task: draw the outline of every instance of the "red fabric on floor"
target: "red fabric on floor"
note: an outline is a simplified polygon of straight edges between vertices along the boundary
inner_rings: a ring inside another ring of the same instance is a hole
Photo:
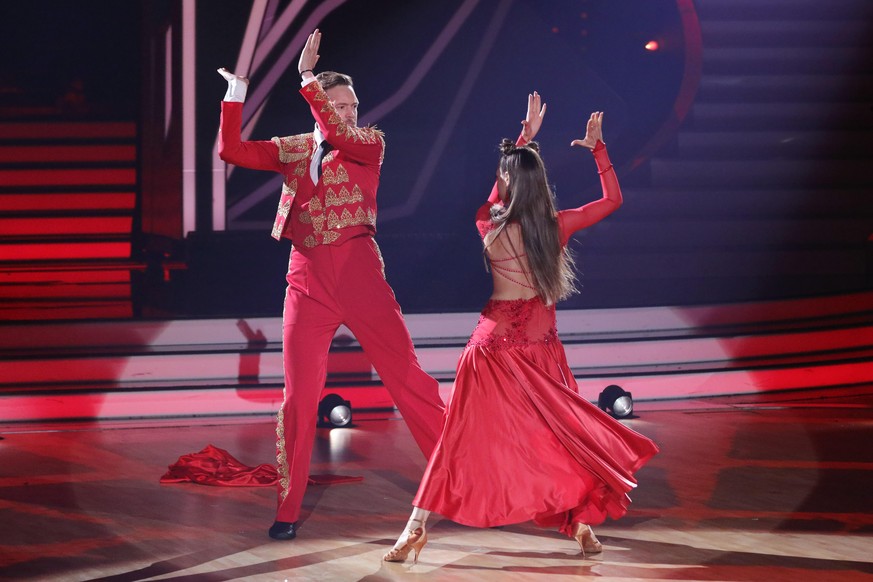
[[[246,466],[224,450],[209,444],[201,452],[182,455],[177,462],[169,466],[167,472],[159,479],[162,484],[190,482],[204,485],[221,486],[275,486],[278,480],[276,468],[268,464],[263,464],[253,467]],[[362,481],[364,477],[325,474],[309,475],[308,484],[315,485],[324,485]]]

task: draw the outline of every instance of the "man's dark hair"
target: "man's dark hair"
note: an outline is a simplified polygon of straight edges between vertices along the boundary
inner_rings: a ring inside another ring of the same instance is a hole
[[[327,90],[336,86],[346,86],[353,87],[353,79],[348,75],[331,71],[325,71],[318,74],[316,78],[319,82],[324,90]]]

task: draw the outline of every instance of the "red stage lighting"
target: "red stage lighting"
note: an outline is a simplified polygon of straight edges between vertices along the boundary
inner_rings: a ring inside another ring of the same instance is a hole
[[[655,51],[659,50],[660,46],[658,42],[655,40],[651,40],[645,45],[645,49],[651,51]]]

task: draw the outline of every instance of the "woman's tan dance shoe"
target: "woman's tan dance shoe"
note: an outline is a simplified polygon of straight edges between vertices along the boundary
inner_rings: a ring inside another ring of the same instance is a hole
[[[414,530],[407,531],[408,536],[404,545],[398,548],[394,548],[383,556],[383,561],[388,562],[404,562],[407,558],[409,553],[414,550],[414,555],[413,564],[417,563],[418,557],[427,541],[427,534],[424,527],[419,527]]]
[[[588,554],[593,554],[602,552],[603,548],[601,543],[597,539],[593,531],[589,525],[580,523],[576,523],[573,532],[573,536],[579,544],[584,558]]]

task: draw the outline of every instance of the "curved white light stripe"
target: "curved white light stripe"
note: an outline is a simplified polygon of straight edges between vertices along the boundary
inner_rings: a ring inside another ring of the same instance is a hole
[[[235,74],[248,77],[253,70],[252,65],[254,55],[258,47],[258,34],[261,29],[267,5],[267,0],[255,0],[252,7],[235,68],[232,70]]]
[[[365,114],[360,121],[361,126],[376,123],[391,111],[403,103],[412,94],[457,33],[476,6],[480,0],[468,0],[461,5],[398,90],[387,99]]]
[[[279,0],[268,0],[268,4],[262,23],[258,39],[259,43],[263,41],[274,25],[275,17],[277,10]]]
[[[313,12],[281,56],[255,90],[248,95],[246,111],[253,111],[247,116],[244,112],[243,126],[243,136],[249,135],[263,110],[271,91],[289,65],[298,54],[310,32],[326,15],[343,4],[347,0],[335,0],[322,4]],[[222,220],[219,227],[216,221],[217,216],[224,218],[225,214],[233,220],[268,196],[272,196],[281,184],[281,180],[271,179],[243,198],[231,208],[225,210],[226,205],[225,184],[228,175],[215,171],[215,165],[224,163],[217,157],[217,138],[216,140],[213,176],[213,230],[226,230],[226,221]],[[294,3],[286,9],[270,33],[268,42],[280,37],[286,26],[290,25],[299,10],[299,3]],[[219,175],[223,179],[220,187],[221,197],[215,195],[217,190],[215,180]],[[260,46],[256,53],[253,71],[258,68],[257,56],[260,52]],[[222,206],[220,210],[216,209],[219,202]]]
[[[305,22],[277,60],[247,98],[246,102],[248,106],[260,107],[285,72],[298,57],[307,37],[328,14],[346,2],[348,0],[327,0],[321,2]],[[247,118],[244,112],[243,122],[247,124]]]
[[[478,4],[480,0],[466,0],[457,10],[416,66],[397,91],[366,114],[362,120],[362,125],[375,122],[389,113],[408,99],[452,41]],[[247,110],[255,112],[244,117],[244,134],[250,133],[269,98],[269,92],[297,55],[310,31],[329,13],[343,4],[347,0],[336,0],[321,4],[309,17],[299,33],[295,36],[284,52],[247,100],[247,105],[258,105],[253,109],[247,106]],[[255,72],[298,14],[305,2],[300,0],[294,0],[270,29],[268,34],[261,33],[262,42],[258,43],[252,63],[251,72]],[[271,194],[266,188],[273,185],[275,181],[271,179],[227,210],[228,217],[233,220]],[[425,167],[425,172],[419,176],[417,184],[426,184],[432,175],[444,145],[438,139]],[[418,206],[421,196],[415,189],[411,199],[397,209],[389,209],[387,219],[408,214]],[[484,57],[493,44],[493,36],[487,32],[480,47],[481,58],[477,66],[475,59],[472,66],[480,71]],[[454,103],[459,107],[450,125],[455,126],[462,105],[470,93],[462,88],[458,94],[464,93],[463,99]],[[509,5],[506,0],[494,14],[501,24]],[[445,129],[440,135],[446,134],[445,143],[451,132],[446,133]],[[489,31],[495,30],[493,21]],[[233,169],[228,167],[227,177]],[[227,204],[222,195],[222,203]],[[484,54],[481,49],[487,46]]]
[[[263,65],[264,61],[273,50],[290,27],[299,14],[301,10],[306,4],[307,0],[292,0],[291,4],[284,10],[279,17],[263,37],[256,50],[253,62],[253,71],[257,71]]]
[[[232,71],[236,74],[249,77],[252,59],[258,43],[258,35],[264,24],[264,17],[267,7],[267,0],[255,0],[251,10],[236,64]],[[221,171],[226,167],[223,161],[217,155],[218,141],[217,135],[213,145],[212,160],[212,176],[213,180],[212,189],[212,227],[214,231],[222,231],[226,229],[226,180],[230,177],[231,167],[227,166],[226,173]]]
[[[456,96],[435,141],[412,189],[412,193],[405,203],[379,212],[379,219],[381,223],[407,216],[413,213],[419,204],[434,173],[438,163],[470,95],[488,54],[496,41],[500,29],[511,5],[513,0],[502,0],[497,8],[478,49],[457,92]]]
[[[462,6],[458,9],[422,58],[407,80],[391,97],[381,103],[364,118],[366,119],[378,119],[390,112],[409,97],[460,29],[480,0],[466,0]],[[231,220],[237,218],[267,197],[274,194],[274,188],[278,187],[276,180],[269,180],[228,209],[228,215]],[[308,36],[311,26],[305,26],[288,47],[296,47],[299,40],[301,48],[304,36]],[[295,56],[301,49],[294,48],[290,53]],[[320,14],[313,13],[310,22],[314,17],[323,18]],[[344,2],[343,0],[330,7],[331,10]],[[247,129],[253,124],[251,119],[246,124]],[[412,205],[413,210],[418,203],[416,199]],[[370,123],[362,120],[362,124]],[[284,67],[279,73],[284,73]],[[271,83],[265,83],[268,87]],[[409,206],[409,201],[405,206]]]
[[[169,134],[172,119],[173,107],[173,44],[172,40],[173,32],[173,27],[171,23],[167,28],[164,35],[164,67],[165,71],[164,86],[164,139],[166,140]]]
[[[247,211],[262,201],[267,198],[275,198],[277,194],[281,189],[283,180],[281,175],[273,175],[272,177],[247,195],[233,206],[227,210],[229,220],[233,221],[241,216]]]
[[[182,95],[181,109],[182,125],[182,212],[183,234],[185,235],[196,230],[196,127],[195,121],[196,115],[196,0],[184,0],[182,4],[182,64],[181,73]]]
[[[277,7],[277,0],[256,0],[250,14],[235,72],[251,77],[257,70],[264,59],[272,50],[293,22],[302,7],[306,5],[306,0],[294,0],[274,24],[268,26],[267,19],[273,20]],[[242,212],[237,204],[236,210],[227,208],[226,195],[226,183],[233,171],[233,166],[227,166],[217,155],[218,140],[217,135],[213,147],[213,179],[212,198],[213,230],[226,230],[227,213],[232,220]],[[242,131],[242,139],[248,139],[269,98],[269,93],[276,81],[267,87],[266,95],[254,108],[248,107],[244,115]],[[250,203],[248,207],[257,203],[260,197]]]

